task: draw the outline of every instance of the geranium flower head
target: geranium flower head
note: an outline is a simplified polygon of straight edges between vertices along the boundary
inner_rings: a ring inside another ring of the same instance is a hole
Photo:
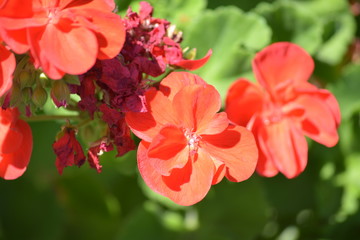
[[[125,40],[125,30],[121,18],[116,14],[111,12],[114,5],[105,0],[68,0],[46,1],[37,0],[32,2],[32,17],[26,18],[4,18],[0,19],[1,24],[5,27],[4,41],[16,52],[23,53],[30,49],[30,52],[34,62],[35,67],[41,67],[48,76],[53,79],[60,79],[65,73],[76,75],[84,73],[92,67],[97,59],[109,59],[115,57],[120,51]]]
[[[9,108],[5,110],[0,108],[0,177],[8,180],[15,179],[19,177],[25,172],[31,156],[33,143],[31,129],[29,125],[24,121],[19,118],[19,111],[15,108]]]
[[[334,96],[328,91],[317,87],[307,82],[312,74],[314,67],[314,63],[310,55],[297,45],[286,42],[279,42],[269,46],[258,53],[253,60],[253,68],[256,78],[260,85],[253,84],[245,79],[239,79],[230,87],[226,100],[226,111],[230,120],[241,125],[246,126],[253,131],[260,151],[257,171],[262,175],[270,177],[276,175],[279,171],[289,178],[293,178],[302,172],[306,168],[308,148],[305,135],[326,146],[333,147],[338,141],[337,128],[340,122],[340,112],[338,104]]]
[[[190,73],[174,72],[167,77],[161,82],[159,90],[153,88],[147,91],[145,95],[148,108],[148,113],[138,113],[130,112],[126,114],[126,120],[133,132],[142,139],[137,153],[139,171],[147,185],[155,191],[169,198],[180,205],[191,205],[203,199],[212,185],[218,183],[225,176],[231,181],[239,182],[249,178],[255,170],[257,159],[257,148],[252,134],[246,128],[230,124],[226,113],[217,113],[221,106],[220,95],[213,86],[207,84],[199,77]]]

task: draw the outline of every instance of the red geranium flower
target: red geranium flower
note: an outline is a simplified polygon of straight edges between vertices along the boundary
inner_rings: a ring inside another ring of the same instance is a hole
[[[314,63],[310,55],[293,43],[281,42],[269,46],[257,54],[253,62],[253,68],[256,77],[261,86],[256,85],[244,79],[240,79],[230,87],[226,101],[226,111],[230,119],[234,122],[247,127],[253,131],[260,151],[257,171],[262,175],[269,177],[276,175],[279,171],[289,178],[293,178],[302,172],[306,166],[308,149],[305,135],[326,146],[333,147],[338,141],[337,128],[340,122],[340,112],[338,104],[335,98],[329,91],[318,88],[307,82],[314,70]]]
[[[109,59],[115,57],[120,51],[123,45],[125,38],[125,30],[121,18],[117,15],[111,12],[114,5],[105,0],[65,0],[47,1],[33,0],[32,5],[33,16],[30,18],[1,18],[0,21],[5,29],[4,40],[16,53],[24,53],[29,49],[33,58],[35,67],[41,67],[50,78],[59,79],[66,73],[76,75],[84,73],[92,67],[97,59]],[[22,9],[21,5],[18,9]]]
[[[32,149],[32,134],[30,126],[24,121],[19,119],[19,113],[16,108],[12,109],[8,108],[9,109],[4,110],[0,108],[0,177],[8,180],[17,178],[21,176],[25,171],[30,160]]]
[[[243,127],[233,125],[229,123],[226,113],[217,113],[221,106],[220,95],[213,86],[207,84],[199,77],[190,73],[174,72],[162,81],[159,90],[152,88],[145,93],[148,113],[138,113],[130,112],[126,114],[126,120],[133,132],[142,139],[138,149],[138,165],[140,173],[149,187],[180,205],[192,205],[204,198],[212,184],[218,183],[225,176],[231,181],[239,182],[249,178],[255,170],[258,155],[255,141],[252,133]]]
[[[2,42],[0,37],[0,97],[1,97],[11,88],[12,84],[13,73],[15,69],[16,65],[16,63],[14,55],[4,46],[3,47]]]

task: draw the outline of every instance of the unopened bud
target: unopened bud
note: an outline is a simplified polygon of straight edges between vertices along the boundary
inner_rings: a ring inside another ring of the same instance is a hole
[[[26,71],[21,71],[19,74],[19,81],[21,88],[32,87],[35,83],[35,78],[30,72]]]
[[[80,85],[80,81],[78,77],[78,76],[66,74],[63,78],[64,81],[69,84],[78,85],[78,86]]]
[[[38,85],[34,90],[32,96],[32,101],[36,106],[40,108],[43,107],[47,100],[48,96],[47,91],[40,85]]]
[[[24,88],[21,91],[21,95],[23,103],[27,104],[25,105],[29,104],[32,97],[32,88],[28,87]]]
[[[17,86],[19,85],[14,83],[11,89],[10,102],[10,106],[12,107],[17,106],[20,102],[22,98],[21,90],[19,86]]]
[[[61,101],[65,101],[69,99],[70,97],[70,90],[68,86],[64,81],[60,80],[54,80],[53,86],[51,90],[53,94],[53,95],[57,100]]]
[[[53,80],[49,79],[44,73],[41,73],[39,77],[39,78],[42,83],[44,87],[49,88],[50,88]]]
[[[194,48],[190,50],[184,54],[184,59],[193,60],[195,59],[196,55],[196,48]]]
[[[88,124],[83,127],[79,129],[79,134],[81,138],[84,142],[89,144],[89,143],[93,142],[99,138],[99,134],[96,126],[92,124]]]

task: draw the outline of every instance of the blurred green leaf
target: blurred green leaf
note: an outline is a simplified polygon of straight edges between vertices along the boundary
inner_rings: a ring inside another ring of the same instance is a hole
[[[323,30],[322,23],[311,10],[299,3],[294,1],[283,1],[279,0],[271,4],[267,3],[260,3],[254,10],[255,12],[265,17],[273,32],[272,38],[272,42],[287,41],[298,44],[311,54],[314,54],[320,46],[322,42],[322,36]]]
[[[225,180],[220,183],[220,184],[213,186],[211,191],[205,199],[197,205],[199,210],[200,224],[200,228],[196,233],[197,237],[196,239],[208,240],[213,239],[240,239],[245,240],[250,239],[254,239],[263,229],[270,212],[269,206],[267,202],[261,185],[257,178],[254,177],[241,183],[231,183]]]
[[[343,74],[339,80],[334,84],[329,87],[336,97],[339,103],[343,119],[345,120],[350,118],[354,113],[359,112],[360,108],[360,100],[359,96],[360,82],[359,75],[360,77],[360,65],[349,65],[343,70]]]
[[[148,2],[153,6],[154,12],[153,16],[157,18],[163,18],[167,20],[176,25],[178,30],[183,30],[192,23],[192,19],[196,16],[201,14],[201,11],[205,9],[206,5],[206,0],[195,0],[197,1],[189,0],[150,0],[146,2]],[[132,7],[133,11],[138,11],[141,0],[136,0],[131,2],[130,6]]]
[[[360,153],[353,153],[355,154],[348,155],[345,160],[345,164],[346,168],[342,174],[338,176],[337,180],[339,185],[344,187],[344,194],[342,198],[342,202],[340,210],[338,213],[337,218],[338,221],[344,221],[348,216],[356,213],[359,209],[360,193]]]
[[[62,239],[62,233],[64,226],[65,219],[57,200],[53,189],[49,188],[43,188],[33,183],[26,178],[22,178],[14,181],[10,181],[0,180],[0,190],[1,194],[0,203],[0,220],[2,227],[2,231],[3,239],[10,240],[24,239],[35,240]]]
[[[191,26],[184,33],[184,40],[183,47],[189,46],[197,48],[197,57],[203,57],[209,49],[213,49],[213,54],[208,63],[195,72],[201,76],[204,80],[213,85],[218,89],[223,99],[230,84],[238,78],[244,73],[251,71],[251,60],[255,52],[268,44],[270,40],[271,31],[262,18],[253,13],[245,13],[235,7],[222,7],[215,10],[208,10],[196,18]]]
[[[207,7],[212,9],[216,8],[220,6],[224,6],[231,5],[235,6],[245,11],[247,11],[253,8],[258,4],[262,2],[272,2],[275,0],[254,0],[248,1],[240,0],[220,0],[222,1],[216,0],[208,0],[208,5]]]
[[[156,215],[150,211],[143,207],[140,207],[129,216],[122,227],[120,232],[116,238],[116,240],[134,240],[153,239],[160,240],[173,239],[173,235],[171,238],[171,233],[165,229],[163,227]]]

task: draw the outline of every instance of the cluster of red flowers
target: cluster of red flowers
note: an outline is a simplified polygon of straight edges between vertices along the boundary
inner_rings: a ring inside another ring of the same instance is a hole
[[[124,20],[111,11],[116,7],[111,0],[60,0],[54,1],[0,0],[0,104],[0,176],[5,179],[15,179],[23,174],[30,160],[33,142],[30,126],[19,118],[22,112],[30,116],[33,105],[41,108],[46,101],[47,92],[40,76],[42,72],[51,80],[51,95],[56,106],[69,107],[82,113],[78,116],[85,122],[96,121],[106,130],[95,136],[97,140],[89,143],[87,155],[76,137],[79,128],[68,122],[57,136],[53,146],[56,157],[56,166],[61,175],[65,167],[75,165],[80,166],[88,161],[90,166],[100,172],[99,153],[116,149],[119,157],[136,147],[130,131],[141,139],[137,154],[138,168],[145,182],[155,191],[182,205],[191,205],[203,199],[212,185],[219,183],[225,177],[231,181],[238,182],[248,179],[256,169],[259,174],[270,177],[280,172],[291,179],[303,171],[307,163],[307,136],[326,146],[333,146],[338,142],[337,128],[340,122],[340,111],[336,100],[332,94],[307,82],[313,71],[314,63],[311,57],[295,44],[283,42],[273,44],[257,54],[253,61],[253,69],[260,86],[240,78],[230,87],[226,100],[226,112],[220,112],[221,100],[218,91],[198,76],[187,72],[172,72],[158,84],[150,79],[176,69],[194,70],[205,64],[211,55],[211,49],[204,58],[196,60],[184,58],[180,43],[183,36],[168,21],[152,17],[153,8],[147,2],[141,2],[139,14],[129,9]],[[77,94],[81,98],[76,104],[70,103],[70,94]],[[15,10],[20,6],[23,11]]]

